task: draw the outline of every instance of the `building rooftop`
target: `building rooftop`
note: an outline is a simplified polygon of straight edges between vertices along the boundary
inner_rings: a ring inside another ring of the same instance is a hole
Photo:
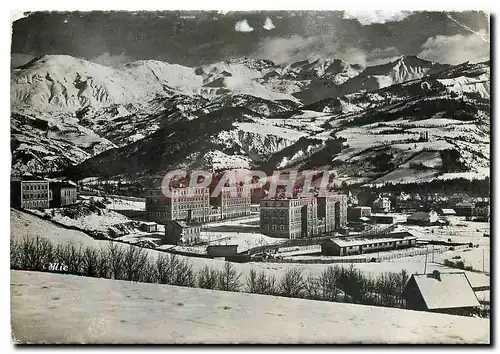
[[[151,222],[145,221],[147,222],[142,222],[143,225],[154,226],[152,225],[157,225],[157,223],[155,222]]]
[[[327,240],[326,242],[331,241],[338,245],[340,247],[350,246],[372,245],[370,244],[389,242],[405,240],[415,240],[418,238],[415,236],[406,236],[402,237],[394,237],[372,238],[360,238],[344,239],[340,238],[332,239]]]
[[[411,275],[415,280],[417,286],[428,309],[440,309],[451,308],[472,307],[479,306],[479,302],[473,290],[465,273],[463,272],[457,272],[443,273],[437,272],[434,274]]]
[[[444,213],[449,214],[454,214],[456,213],[454,209],[447,208],[443,208],[440,210]]]

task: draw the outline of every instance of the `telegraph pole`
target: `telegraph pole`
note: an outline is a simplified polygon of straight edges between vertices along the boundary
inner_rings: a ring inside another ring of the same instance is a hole
[[[425,256],[424,270],[424,274],[426,274],[426,270],[427,260],[427,254],[428,254],[426,251]]]

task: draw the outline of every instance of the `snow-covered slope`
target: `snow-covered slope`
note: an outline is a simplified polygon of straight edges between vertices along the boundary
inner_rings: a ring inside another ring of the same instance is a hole
[[[317,301],[179,287],[173,286],[81,277],[59,274],[11,271],[11,314],[13,338],[22,343],[109,344],[114,343],[125,344],[224,343],[281,344],[386,343],[453,344],[463,343],[474,344],[490,342],[489,320],[388,308]]]
[[[490,71],[488,63],[462,65],[419,79],[368,92],[360,92],[317,102],[303,108],[317,112],[315,118],[323,120],[322,131],[316,131],[308,137],[313,140],[306,144],[300,141],[273,155],[269,161],[276,166],[286,168],[292,167],[307,168],[330,165],[346,176],[369,177],[376,183],[404,183],[430,180],[439,176],[445,178],[457,178],[464,177],[482,179],[489,175],[490,159],[490,116],[489,95]]]

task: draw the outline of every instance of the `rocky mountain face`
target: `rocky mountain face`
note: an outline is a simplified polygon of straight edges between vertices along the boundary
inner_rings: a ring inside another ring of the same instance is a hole
[[[490,77],[489,62],[452,66],[429,62],[416,57],[403,57],[387,64],[363,68],[337,59],[310,60],[279,66],[270,61],[244,58],[193,68],[156,61],[140,61],[113,68],[67,56],[42,56],[12,71],[11,90],[12,174],[63,171],[77,179],[91,176],[135,178],[146,178],[166,169],[181,167],[218,169],[233,168],[335,168],[346,178],[366,178],[370,183],[419,181],[428,178],[448,178],[467,173],[477,177],[489,170],[489,111]]]

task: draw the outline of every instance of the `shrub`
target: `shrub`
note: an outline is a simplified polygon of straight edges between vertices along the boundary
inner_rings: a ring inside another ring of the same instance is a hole
[[[285,271],[284,275],[280,281],[280,295],[287,297],[299,297],[302,295],[305,285],[305,284],[301,268],[290,268]]]

